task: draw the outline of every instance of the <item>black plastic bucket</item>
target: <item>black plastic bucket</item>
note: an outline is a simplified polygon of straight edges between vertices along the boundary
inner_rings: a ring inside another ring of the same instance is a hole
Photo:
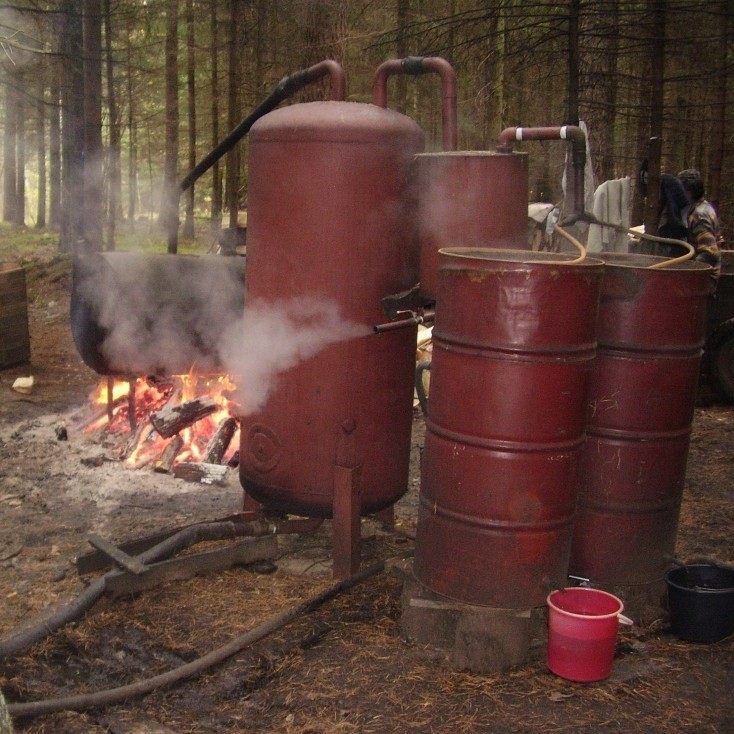
[[[734,633],[734,569],[708,564],[692,564],[675,568],[667,572],[665,579],[667,584],[670,619],[673,632],[679,639],[696,642],[716,642]]]

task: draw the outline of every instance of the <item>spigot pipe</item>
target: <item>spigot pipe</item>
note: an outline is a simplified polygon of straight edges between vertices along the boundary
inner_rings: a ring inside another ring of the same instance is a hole
[[[405,319],[401,319],[381,324],[375,325],[373,329],[375,333],[381,333],[398,330],[421,324],[429,323],[433,323],[435,315],[434,311],[428,311],[421,315],[415,315]]]

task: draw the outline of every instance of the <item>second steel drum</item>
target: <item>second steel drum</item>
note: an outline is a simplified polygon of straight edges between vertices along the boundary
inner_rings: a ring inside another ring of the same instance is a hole
[[[586,445],[582,455],[578,511],[570,565],[571,572],[603,584],[622,585],[649,584],[661,580],[674,550],[705,331],[707,303],[713,285],[710,266],[692,260],[659,269],[648,266],[665,262],[661,257],[603,253],[605,272],[602,285],[597,336],[599,344],[592,372]]]

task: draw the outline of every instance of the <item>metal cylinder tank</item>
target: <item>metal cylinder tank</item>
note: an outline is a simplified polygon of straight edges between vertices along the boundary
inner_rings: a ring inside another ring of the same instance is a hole
[[[712,286],[711,269],[702,263],[689,261],[658,269],[665,259],[651,256],[602,253],[606,264],[601,293],[597,335],[598,347],[591,378],[586,445],[582,454],[578,508],[570,564],[571,572],[602,584],[617,585],[651,584],[661,580],[674,550],[705,331],[707,302]]]
[[[470,604],[507,608],[526,608],[543,604],[550,584],[564,584],[567,572],[577,491],[577,461],[583,439],[589,372],[595,349],[595,326],[599,287],[603,266],[600,260],[547,253],[503,251],[450,247],[439,252],[439,290],[435,316],[431,392],[423,457],[414,571],[419,581],[431,591]]]
[[[414,174],[417,180],[419,214],[418,219],[420,260],[419,265],[420,293],[429,299],[436,300],[438,288],[438,249],[458,246],[489,247],[504,249],[529,249],[527,233],[528,201],[528,158],[527,153],[483,151],[447,151],[438,153],[426,153],[416,156]]]
[[[241,418],[240,479],[245,491],[268,508],[311,516],[331,516],[335,491],[335,467],[360,468],[360,510],[364,514],[391,506],[407,489],[415,360],[415,327],[376,335],[371,326],[385,320],[380,298],[409,289],[416,282],[415,203],[408,186],[410,160],[423,149],[424,135],[417,124],[404,115],[366,103],[316,102],[290,106],[270,113],[254,124],[250,135],[249,160],[248,239],[245,310],[274,311],[288,307],[309,327],[313,308],[333,314],[333,326],[344,334],[323,334],[328,345],[280,373],[266,402]],[[273,331],[260,348],[272,351],[279,335]]]

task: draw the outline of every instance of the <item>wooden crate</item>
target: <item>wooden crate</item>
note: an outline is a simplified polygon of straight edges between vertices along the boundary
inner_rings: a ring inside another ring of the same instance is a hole
[[[30,361],[30,344],[28,320],[27,296],[25,274],[23,268],[16,265],[0,263],[0,369]]]

